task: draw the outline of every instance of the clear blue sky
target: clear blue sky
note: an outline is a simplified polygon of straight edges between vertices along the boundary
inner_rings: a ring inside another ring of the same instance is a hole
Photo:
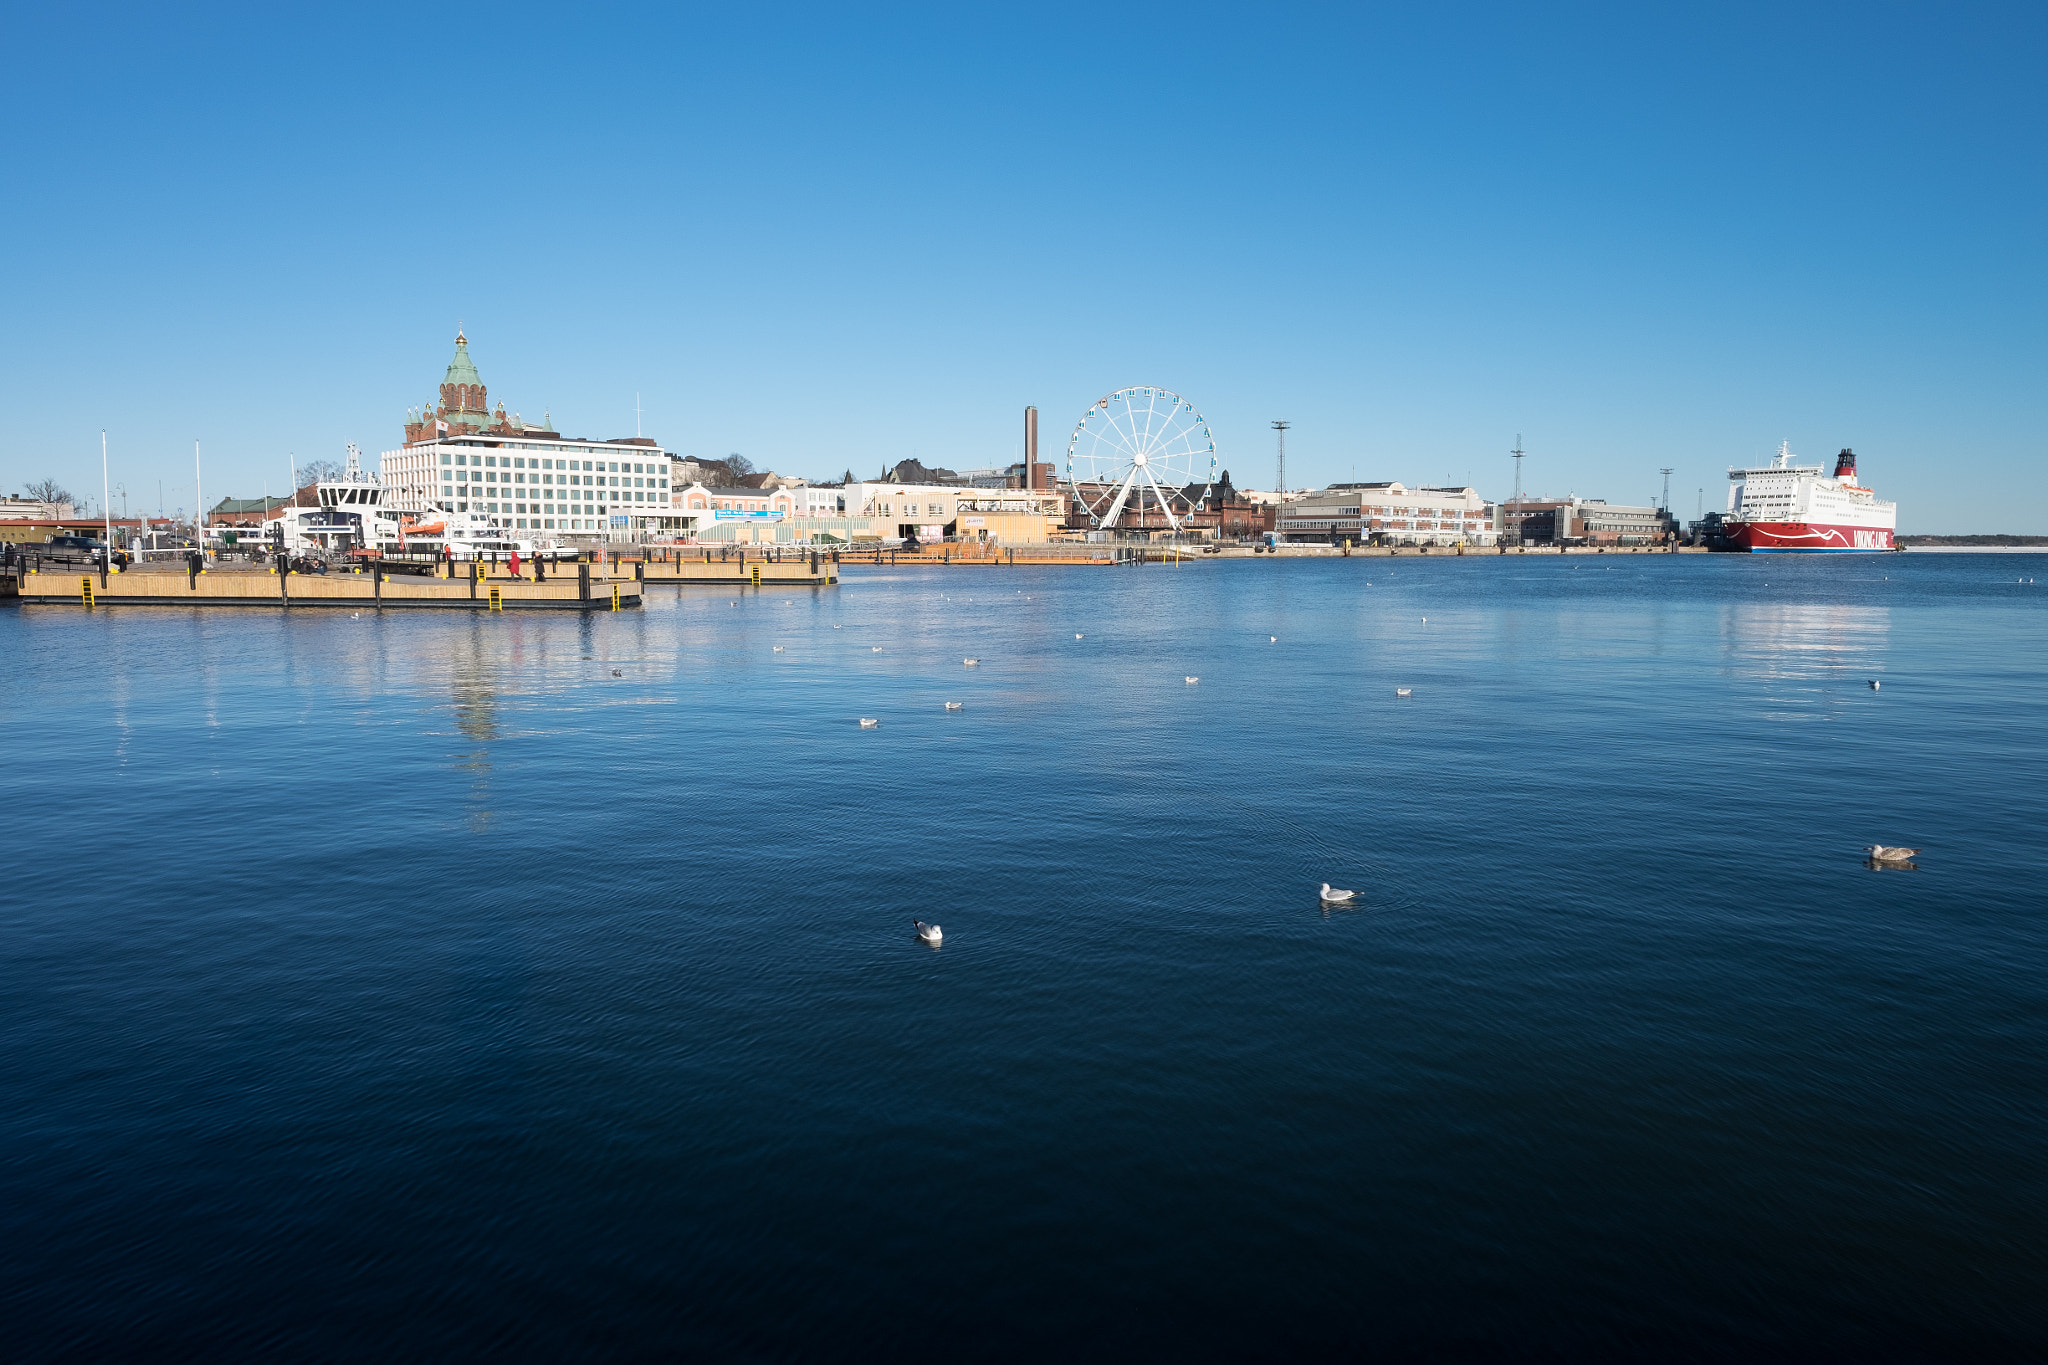
[[[433,396],[459,319],[494,399],[576,435],[630,435],[639,392],[648,433],[684,454],[745,453],[760,466],[820,477],[910,456],[958,467],[1015,458],[1024,403],[1040,406],[1048,458],[1096,396],[1125,384],[1166,384],[1202,408],[1240,485],[1272,483],[1272,417],[1290,418],[1291,481],[1470,478],[1495,498],[1513,486],[1508,448],[1524,435],[1529,489],[1648,501],[1668,464],[1679,510],[1722,499],[1726,465],[1766,456],[1782,438],[1816,459],[1853,444],[1869,481],[1902,502],[1901,530],[2048,532],[2043,269],[2048,12],[2039,6],[1842,5],[985,8],[365,7],[11,7],[4,22],[5,206],[0,218],[0,487],[51,474],[97,496],[100,428],[132,504],[191,505],[191,439],[205,442],[208,500],[282,485],[287,461],[396,446],[405,409]]]

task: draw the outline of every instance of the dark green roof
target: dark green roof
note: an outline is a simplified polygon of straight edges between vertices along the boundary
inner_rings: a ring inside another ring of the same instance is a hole
[[[207,515],[235,515],[256,513],[260,512],[266,514],[291,503],[291,495],[266,498],[247,499],[223,498]]]
[[[445,373],[443,383],[482,386],[482,380],[466,349],[466,337],[458,331],[455,354]]]

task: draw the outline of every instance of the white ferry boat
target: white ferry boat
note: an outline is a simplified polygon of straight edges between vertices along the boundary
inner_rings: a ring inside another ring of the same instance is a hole
[[[515,551],[527,557],[554,549],[553,544],[510,534],[497,518],[473,511],[408,514],[386,504],[387,488],[360,468],[360,450],[351,442],[346,469],[339,479],[316,483],[314,507],[284,506],[264,525],[263,542],[270,546],[282,542],[290,554],[318,550],[340,553],[361,549],[390,557],[422,557],[468,559],[493,555],[503,558]]]
[[[1858,483],[1855,453],[1846,447],[1838,454],[1833,477],[1825,477],[1821,467],[1795,465],[1787,442],[1768,466],[1732,469],[1725,536],[1731,548],[1751,552],[1864,552],[1893,550],[1897,508],[1895,503],[1877,500],[1874,491]]]

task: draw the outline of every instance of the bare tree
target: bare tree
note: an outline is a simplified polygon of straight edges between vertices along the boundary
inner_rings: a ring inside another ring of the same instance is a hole
[[[338,480],[344,472],[343,465],[331,459],[315,459],[299,465],[299,477],[308,484],[324,481]]]
[[[735,452],[728,456],[724,462],[731,471],[736,480],[754,472],[755,468],[750,459],[739,453]]]
[[[52,503],[75,503],[74,496],[53,478],[45,478],[28,484],[25,490],[26,496],[37,501]]]

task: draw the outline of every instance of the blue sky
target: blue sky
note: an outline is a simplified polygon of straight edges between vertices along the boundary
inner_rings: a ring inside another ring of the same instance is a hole
[[[1207,414],[1239,484],[1271,485],[1274,417],[1290,419],[1290,481],[1457,478],[1504,497],[1520,432],[1529,489],[1646,502],[1669,464],[1676,508],[1721,501],[1727,464],[1765,457],[1782,439],[1816,460],[1852,444],[1909,531],[2048,531],[2044,381],[2044,13],[2039,7],[1862,5],[849,8],[11,7],[4,22],[5,213],[0,215],[0,486],[49,474],[97,494],[100,428],[134,505],[191,505],[191,440],[205,443],[208,501],[283,484],[287,461],[396,446],[405,409],[433,396],[459,320],[494,399],[576,435],[630,435],[638,392],[647,431],[673,449],[821,477],[907,457],[961,467],[1016,458],[1023,404],[1039,405],[1048,459],[1096,396],[1129,383],[1176,388]]]

